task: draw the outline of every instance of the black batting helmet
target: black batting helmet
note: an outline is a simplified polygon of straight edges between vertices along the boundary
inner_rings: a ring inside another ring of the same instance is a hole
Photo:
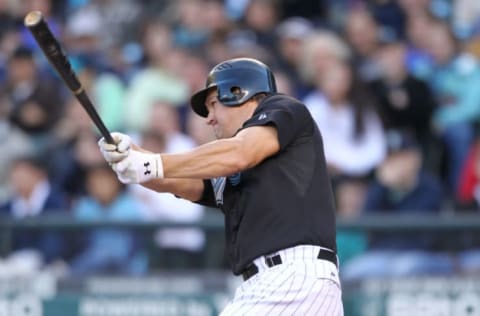
[[[213,67],[208,76],[205,89],[196,92],[191,98],[190,102],[193,109],[197,114],[203,117],[208,117],[208,111],[205,104],[207,92],[211,88],[216,88],[218,92],[218,98],[221,103],[227,106],[237,106],[242,104],[258,93],[266,93],[268,94],[276,92],[276,86],[273,74],[269,67],[257,60],[249,58],[235,58],[223,62]]]

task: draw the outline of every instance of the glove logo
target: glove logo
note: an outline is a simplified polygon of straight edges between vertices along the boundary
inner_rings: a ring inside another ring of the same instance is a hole
[[[151,162],[148,162],[144,163],[145,170],[144,175],[146,175],[151,174],[151,170],[149,169],[150,163]]]

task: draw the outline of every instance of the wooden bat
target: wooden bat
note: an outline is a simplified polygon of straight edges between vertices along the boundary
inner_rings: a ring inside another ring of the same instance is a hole
[[[71,63],[68,60],[60,44],[50,30],[40,11],[32,11],[25,16],[24,23],[31,33],[47,58],[51,64],[80,103],[87,112],[94,123],[108,143],[113,144],[115,143],[109,131],[100,117],[90,99],[84,89],[77,76],[72,69]]]

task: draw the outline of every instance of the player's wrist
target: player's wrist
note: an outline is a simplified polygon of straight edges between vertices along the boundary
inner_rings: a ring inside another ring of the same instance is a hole
[[[126,184],[141,183],[147,182],[156,179],[160,179],[164,177],[163,164],[162,158],[160,154],[143,152],[135,150],[130,150],[127,157],[121,161],[112,165],[113,170],[116,172],[118,177],[121,182]]]
[[[153,155],[154,160],[155,178],[162,179],[164,178],[164,175],[163,162],[161,154],[155,154]]]
[[[162,158],[160,154],[152,153],[148,153],[137,151],[133,151],[135,157],[133,157],[135,161],[134,163],[135,167],[137,176],[136,182],[141,183],[156,179],[162,179],[164,175],[163,168],[163,163]]]

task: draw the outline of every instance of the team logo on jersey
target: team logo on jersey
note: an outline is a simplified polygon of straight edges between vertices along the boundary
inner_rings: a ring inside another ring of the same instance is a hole
[[[215,198],[217,205],[223,205],[223,193],[225,188],[226,182],[226,177],[217,177],[219,178],[214,178],[209,181],[211,181],[214,192]]]
[[[232,186],[237,186],[241,181],[241,173],[239,172],[228,177],[229,181],[230,182]]]

